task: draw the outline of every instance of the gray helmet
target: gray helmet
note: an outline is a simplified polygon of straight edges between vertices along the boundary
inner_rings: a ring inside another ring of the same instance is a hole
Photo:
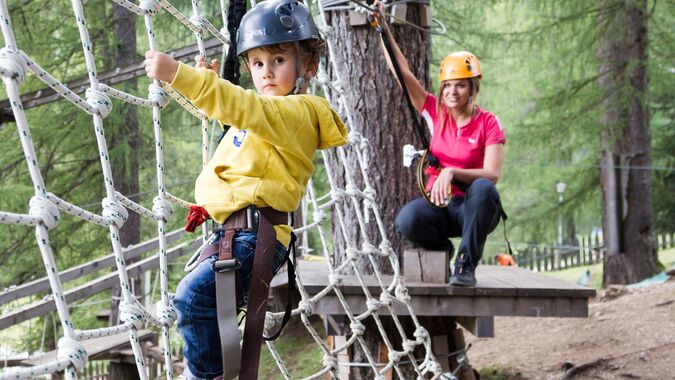
[[[240,56],[251,49],[274,44],[294,42],[311,39],[320,39],[320,35],[309,10],[305,5],[297,0],[268,0],[258,4],[243,15],[237,35],[237,55]]]

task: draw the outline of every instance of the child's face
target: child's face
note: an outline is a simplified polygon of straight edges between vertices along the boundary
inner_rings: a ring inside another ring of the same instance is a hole
[[[285,96],[292,92],[295,86],[296,74],[296,55],[294,45],[283,44],[282,49],[274,49],[277,51],[272,51],[269,49],[256,48],[247,52],[247,56],[248,66],[255,86],[259,94],[264,95],[268,95]],[[303,62],[299,75],[303,77],[306,73],[306,66]]]

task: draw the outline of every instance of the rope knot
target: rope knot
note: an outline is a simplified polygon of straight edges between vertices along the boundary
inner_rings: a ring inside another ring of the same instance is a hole
[[[162,199],[159,195],[153,198],[153,203],[152,210],[155,215],[161,216],[166,223],[170,218],[173,212],[173,207],[166,199]]]
[[[374,299],[371,298],[366,301],[367,309],[372,312],[376,312],[380,307],[380,303],[378,300]]]
[[[315,223],[322,224],[326,220],[326,216],[324,211],[322,210],[318,210],[313,212],[313,219]]]
[[[377,194],[376,190],[371,186],[367,185],[363,192],[364,196],[365,199],[372,203],[375,203],[376,198]]]
[[[409,353],[413,352],[415,347],[419,344],[415,341],[407,339],[407,340],[402,343],[402,346],[404,350],[403,353],[400,354],[405,355],[403,354],[407,355]]]
[[[265,336],[270,336],[276,333],[279,329],[276,327],[278,322],[281,322],[281,318],[278,318],[272,313],[267,312],[265,316],[264,329],[263,328]]]
[[[59,339],[57,346],[57,360],[62,361],[69,361],[77,371],[84,367],[88,359],[88,354],[82,345],[75,339],[67,337],[63,337]]]
[[[357,321],[350,324],[350,328],[353,334],[358,336],[362,336],[365,332],[366,328],[365,327],[360,321]]]
[[[114,224],[119,228],[121,228],[128,218],[128,212],[126,208],[122,205],[118,203],[114,200],[107,197],[102,200],[103,213],[103,217],[107,219]]]
[[[224,38],[227,42],[229,44],[231,43],[231,39],[230,36],[229,31],[226,27],[222,27],[219,31],[220,33]]]
[[[326,40],[331,39],[333,38],[335,34],[334,30],[335,29],[330,26],[326,25],[323,25],[319,27],[319,30],[322,35],[323,34]]]
[[[140,330],[142,328],[144,317],[144,311],[142,307],[137,303],[121,302],[119,306],[119,319],[127,324],[133,325],[136,330]]]
[[[320,84],[324,85],[328,85],[330,82],[330,78],[324,71],[320,71],[316,78],[316,79]]]
[[[157,309],[158,314],[157,318],[162,324],[168,328],[172,326],[177,319],[177,312],[173,305],[169,304],[170,305],[162,305]]]
[[[334,201],[339,201],[345,198],[345,193],[342,191],[338,189],[331,189],[330,193],[331,195],[331,199]]]
[[[355,248],[351,247],[348,247],[346,250],[346,255],[348,260],[355,261],[357,260],[358,252]]]
[[[204,16],[198,15],[193,14],[190,18],[190,22],[196,27],[199,33],[203,34],[205,30],[207,30],[208,25],[208,21]]]
[[[411,298],[409,294],[408,290],[404,285],[400,284],[396,286],[395,291],[396,297],[401,303],[405,304],[409,304]]]
[[[153,16],[158,13],[161,9],[161,2],[158,0],[141,0],[139,4],[139,7],[148,15]]]
[[[94,109],[95,113],[97,113],[103,118],[107,117],[112,110],[112,103],[108,96],[101,91],[90,88],[85,91],[86,102]]]
[[[401,352],[395,351],[390,351],[388,354],[388,360],[393,363],[398,363],[403,355]]]
[[[25,73],[27,69],[27,64],[26,60],[20,51],[6,47],[0,48],[0,74],[4,77],[14,79],[19,84],[25,80]]]
[[[349,196],[358,196],[359,194],[357,187],[352,184],[347,184],[345,189],[345,193]]]
[[[298,304],[298,309],[302,311],[306,316],[311,316],[313,313],[313,308],[310,302],[304,300],[300,300]]]
[[[322,357],[323,365],[326,368],[336,369],[338,366],[338,362],[336,357],[326,354]]]
[[[349,145],[352,145],[359,144],[363,138],[361,134],[360,133],[355,131],[352,131],[348,133],[348,141]]]
[[[388,240],[384,240],[379,246],[380,251],[383,252],[384,256],[391,256],[393,252],[392,246]]]
[[[60,222],[60,213],[57,207],[50,201],[46,198],[41,196],[33,196],[29,202],[29,215],[40,219],[47,229],[49,230],[55,227]]]
[[[413,334],[417,339],[425,340],[430,337],[429,336],[428,331],[423,327],[421,326],[417,328]]]
[[[167,106],[170,102],[170,98],[167,92],[160,86],[154,83],[151,83],[148,88],[148,97],[152,102],[156,103],[158,107],[163,108]]]
[[[383,305],[388,306],[390,306],[393,302],[395,299],[396,298],[389,293],[390,292],[385,291],[380,294],[380,301]]]
[[[343,282],[342,276],[339,275],[334,273],[330,273],[328,276],[329,281],[330,285],[339,286],[342,284],[342,280]]]

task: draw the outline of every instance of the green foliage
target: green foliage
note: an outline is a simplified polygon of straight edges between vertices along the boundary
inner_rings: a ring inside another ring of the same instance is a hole
[[[526,379],[521,373],[515,370],[509,366],[498,366],[494,366],[484,367],[479,370],[480,379],[487,380],[522,380]]]

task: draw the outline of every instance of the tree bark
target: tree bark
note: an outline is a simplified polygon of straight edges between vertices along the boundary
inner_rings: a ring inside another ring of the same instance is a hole
[[[380,35],[368,25],[350,26],[349,12],[340,10],[328,12],[327,22],[334,30],[334,55],[330,57],[334,66],[328,65],[328,71],[332,80],[340,79],[344,92],[346,104],[351,116],[350,132],[358,132],[368,139],[370,144],[368,174],[370,182],[377,194],[377,202],[386,230],[386,235],[395,253],[400,255],[407,244],[396,232],[394,226],[395,216],[404,204],[418,196],[415,183],[414,169],[402,167],[402,147],[406,144],[413,144],[417,149],[421,149],[421,143],[416,136],[411,117],[419,117],[419,115],[410,115],[401,90],[387,66],[380,44]],[[428,69],[430,58],[429,35],[407,26],[391,25],[393,34],[410,66],[425,87],[429,85]],[[347,258],[343,249],[346,245],[343,233],[355,248],[362,249],[365,238],[377,247],[381,242],[378,227],[371,214],[370,222],[365,225],[367,236],[362,236],[357,218],[350,203],[343,208],[346,231],[342,231],[334,211],[333,218],[333,233],[336,262],[342,262]],[[370,351],[377,360],[377,348],[382,339],[371,318],[363,322],[368,326],[364,335]],[[348,161],[354,162],[346,174],[354,177],[356,187],[363,191],[364,183],[357,165],[354,151],[351,147],[347,149]],[[345,188],[344,176],[345,171],[338,157],[332,154],[329,164],[340,188]],[[373,273],[373,268],[366,256],[360,256],[356,263],[360,273],[367,274]],[[371,368],[360,370],[352,369],[351,379],[372,379],[374,374]],[[367,362],[360,345],[356,344],[354,348],[353,361],[358,362]],[[419,8],[414,6],[408,6],[408,20],[414,22],[419,21]],[[387,258],[376,260],[379,269],[384,272],[392,272]],[[327,94],[335,109],[339,109],[336,93],[330,90]],[[347,122],[347,115],[343,113],[342,117]]]
[[[651,172],[640,168],[651,166],[651,140],[649,124],[649,113],[645,99],[648,86],[647,65],[647,4],[646,0],[633,0],[627,1],[605,0],[599,18],[599,25],[605,33],[599,51],[601,77],[599,81],[604,98],[604,112],[601,119],[602,135],[601,184],[605,249],[603,285],[633,283],[659,272],[656,249],[652,236],[652,209]]]

